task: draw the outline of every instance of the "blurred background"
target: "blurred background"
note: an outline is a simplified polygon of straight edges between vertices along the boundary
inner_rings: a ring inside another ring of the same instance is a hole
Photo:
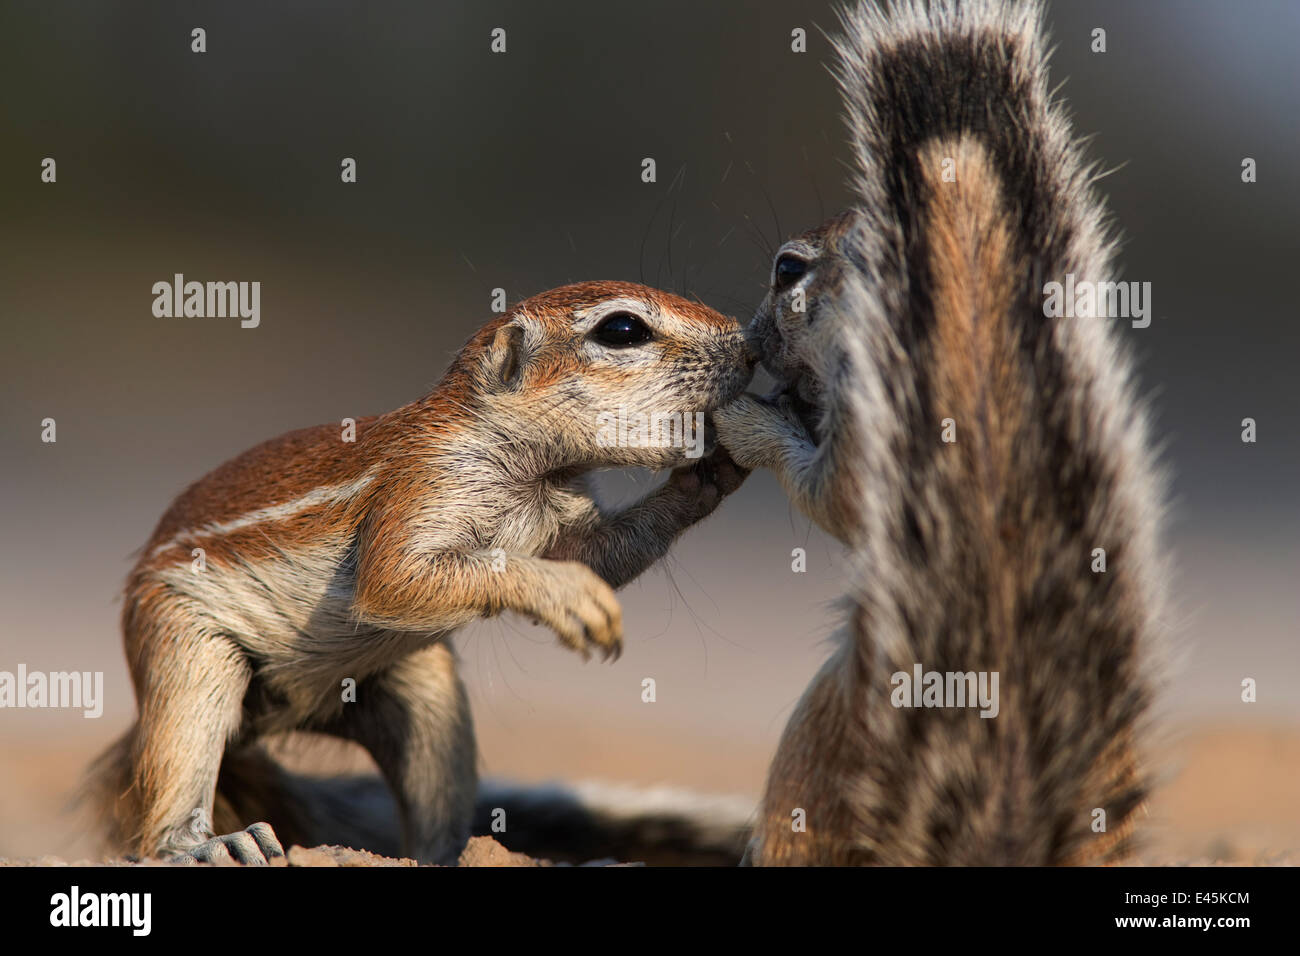
[[[135,551],[182,487],[245,448],[291,428],[383,412],[422,395],[489,311],[492,289],[504,287],[511,301],[573,280],[625,278],[669,288],[746,320],[765,290],[772,247],[844,207],[847,154],[823,33],[836,25],[830,4],[813,2],[438,2],[97,5],[9,0],[1,6],[0,300],[0,669],[104,671],[106,703],[98,721],[74,711],[0,710],[0,856],[87,855],[95,841],[63,808],[88,759],[130,723],[134,705],[119,642],[120,590]],[[1136,351],[1172,476],[1177,670],[1167,676],[1161,758],[1171,780],[1152,803],[1154,853],[1253,861],[1300,845],[1300,537],[1296,287],[1300,89],[1293,49],[1300,5],[1248,2],[1051,3],[1054,75],[1094,156],[1115,171],[1101,184],[1123,234],[1122,279],[1152,282],[1154,317],[1149,329],[1120,328]],[[783,722],[825,654],[843,584],[841,549],[792,509],[770,475],[758,474],[655,569],[623,591],[628,646],[616,665],[584,664],[544,631],[512,619],[477,624],[457,638],[489,777],[665,783],[756,798]],[[237,319],[154,318],[152,285],[180,273],[195,280],[261,281],[261,327],[242,330]],[[613,495],[640,494],[652,477],[609,475]],[[356,158],[358,182],[340,183],[342,158]],[[1258,421],[1258,443],[1241,443],[1242,418]],[[794,27],[808,30],[808,53],[790,52]],[[1257,160],[1258,183],[1241,183],[1242,158]],[[791,573],[793,547],[807,548],[807,573]],[[507,53],[490,53],[490,31],[506,29]],[[192,28],[206,29],[207,53],[190,52]],[[57,444],[40,442],[45,417],[57,419]],[[57,160],[57,183],[40,182],[43,158]],[[1258,681],[1258,702],[1240,701],[1244,677]],[[641,182],[642,158],[656,159],[658,182]],[[1093,28],[1106,29],[1107,53],[1090,52]],[[657,702],[641,702],[642,678],[657,680]]]

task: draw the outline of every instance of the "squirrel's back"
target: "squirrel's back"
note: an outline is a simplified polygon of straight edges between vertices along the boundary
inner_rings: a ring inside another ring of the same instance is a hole
[[[1036,3],[931,1],[859,7],[846,14],[836,52],[856,165],[852,222],[837,253],[848,263],[826,320],[838,345],[822,374],[857,457],[852,463],[854,581],[846,635],[791,719],[773,768],[756,847],[758,862],[864,862],[894,864],[1043,864],[1113,859],[1128,849],[1130,825],[1148,790],[1137,748],[1154,681],[1150,653],[1161,612],[1164,571],[1158,540],[1163,491],[1114,317],[1050,318],[1044,311],[1044,285],[1110,281],[1112,241],[1067,118],[1049,96],[1041,7]],[[806,834],[790,827],[795,808],[806,808]]]

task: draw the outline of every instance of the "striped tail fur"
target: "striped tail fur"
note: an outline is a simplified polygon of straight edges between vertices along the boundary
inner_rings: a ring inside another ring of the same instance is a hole
[[[835,50],[854,158],[852,226],[844,246],[850,269],[832,310],[841,352],[834,390],[860,459],[853,464],[858,521],[845,536],[853,552],[854,579],[841,643],[796,708],[774,763],[752,858],[759,863],[1034,865],[1115,861],[1125,857],[1150,783],[1139,751],[1153,691],[1165,572],[1159,537],[1164,492],[1119,331],[1124,318],[1050,318],[1045,311],[1044,284],[1112,280],[1112,235],[1066,115],[1049,93],[1040,4],[901,0],[847,11]],[[791,831],[796,809],[805,810],[806,832]]]

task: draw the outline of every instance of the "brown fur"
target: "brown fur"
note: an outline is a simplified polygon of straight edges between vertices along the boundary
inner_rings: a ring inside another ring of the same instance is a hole
[[[297,838],[363,842],[378,830],[368,823],[323,833],[347,820],[337,807],[314,807],[296,779],[274,772],[256,742],[267,735],[304,728],[356,741],[369,750],[392,789],[403,825],[403,851],[424,860],[453,859],[466,837],[476,783],[473,727],[448,638],[456,628],[476,618],[513,610],[545,623],[573,650],[617,655],[622,637],[621,612],[613,591],[660,557],[681,531],[710,512],[742,479],[723,454],[692,464],[678,447],[614,447],[599,441],[596,412],[625,406],[635,411],[706,412],[739,393],[754,365],[735,321],[669,294],[622,282],[572,285],[536,296],[478,331],[430,395],[390,413],[357,421],[355,442],[344,443],[336,425],[299,430],[264,443],[221,466],[181,494],[159,523],[128,581],[123,623],[127,659],[139,705],[139,722],[96,765],[97,794],[116,846],[141,855],[159,853],[257,862],[278,851],[270,828],[214,837],[213,810],[224,827],[254,811]],[[667,484],[619,514],[601,512],[583,476],[594,467],[674,467]],[[653,331],[653,341],[624,350],[600,344],[591,329],[614,311],[638,314]],[[343,680],[356,682],[356,703],[343,702]],[[201,548],[203,570],[190,564]]]
[[[1151,651],[1160,625],[1164,568],[1159,543],[1162,488],[1111,319],[1053,320],[1044,315],[1044,281],[1109,277],[1109,251],[1102,218],[1064,117],[1048,97],[1039,6],[995,0],[896,2],[881,9],[864,5],[845,14],[846,36],[836,42],[857,167],[854,209],[781,247],[807,265],[796,282],[775,282],[749,329],[780,389],[770,400],[745,397],[717,413],[721,440],[743,467],[772,467],[798,506],[854,550],[849,625],[791,717],[773,762],[749,860],[761,864],[1070,864],[1119,861],[1129,852],[1148,783],[1140,747],[1154,677]],[[892,674],[925,671],[998,673],[1000,711],[986,720],[969,707],[899,708],[891,701]],[[1107,552],[1106,572],[1089,569],[1097,546]],[[1106,811],[1106,832],[1091,830],[1098,809]],[[947,418],[955,425],[956,442],[940,440]],[[799,810],[807,829],[791,826]]]

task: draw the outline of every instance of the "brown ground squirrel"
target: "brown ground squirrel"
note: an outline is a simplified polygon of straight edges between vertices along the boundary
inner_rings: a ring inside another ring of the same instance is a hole
[[[265,822],[222,836],[214,835],[276,812],[303,842],[348,841],[349,835],[312,829],[347,819],[345,810],[306,806],[255,742],[265,735],[304,728],[356,741],[371,753],[397,799],[406,854],[425,862],[454,860],[467,836],[476,787],[476,750],[470,714],[448,637],[469,621],[510,609],[544,623],[575,651],[616,654],[621,642],[621,611],[613,590],[639,574],[744,478],[722,452],[691,462],[694,417],[738,396],[756,363],[735,320],[675,296],[629,283],[590,281],[531,297],[475,334],[430,394],[391,413],[357,421],[353,443],[334,424],[296,431],[264,443],[223,465],[180,495],[159,523],[128,581],[123,620],[126,652],[139,707],[138,723],[96,764],[94,789],[117,847],[134,853],[259,862],[282,851],[275,832]],[[587,487],[586,474],[597,467],[675,468],[663,486],[619,513],[603,513]],[[632,432],[610,431],[610,417],[632,421]],[[355,680],[355,702],[343,702],[348,678]]]
[[[901,2],[847,11],[836,55],[855,162],[853,209],[777,252],[770,289],[749,331],[784,393],[770,402],[746,396],[715,415],[721,440],[741,466],[772,468],[797,505],[854,551],[848,625],[792,715],[771,768],[749,859],[756,864],[1045,864],[1117,860],[1130,848],[1132,823],[1149,785],[1137,754],[1156,670],[1149,657],[1161,619],[1165,573],[1159,535],[1164,485],[1149,449],[1148,426],[1111,318],[1047,319],[1043,285],[1049,281],[1110,279],[1113,243],[1066,117],[1049,93],[1041,8],[1037,2]],[[1000,700],[988,720],[936,692],[937,707],[904,690],[918,669],[944,677],[943,691],[974,689],[965,675],[999,675]]]

